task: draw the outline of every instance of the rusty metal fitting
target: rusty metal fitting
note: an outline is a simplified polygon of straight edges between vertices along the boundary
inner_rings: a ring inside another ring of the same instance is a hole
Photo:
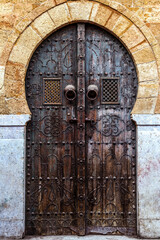
[[[98,87],[96,85],[92,84],[93,85],[89,85],[87,89],[87,98],[92,101],[96,99],[98,96]]]
[[[75,86],[71,85],[67,85],[65,88],[64,93],[67,100],[72,101],[76,98],[76,95]]]

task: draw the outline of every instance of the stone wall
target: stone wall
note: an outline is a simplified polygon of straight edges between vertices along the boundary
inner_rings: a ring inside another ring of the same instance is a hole
[[[59,28],[71,23],[81,21],[89,22],[100,26],[109,31],[122,41],[132,56],[137,70],[139,86],[136,103],[132,112],[133,118],[137,124],[137,132],[138,136],[137,143],[137,184],[138,231],[138,235],[145,237],[160,237],[160,200],[159,202],[160,191],[159,187],[160,179],[159,173],[160,169],[159,153],[160,133],[160,102],[159,85],[160,63],[160,0],[93,0],[72,1],[60,0],[0,0],[0,115],[0,190],[2,193],[0,199],[0,235],[22,237],[25,230],[24,224],[25,218],[24,206],[25,200],[25,126],[30,117],[30,112],[26,101],[25,92],[25,76],[29,61],[34,51],[41,42],[50,34]],[[11,188],[10,182],[15,186]],[[154,152],[152,146],[155,146]]]

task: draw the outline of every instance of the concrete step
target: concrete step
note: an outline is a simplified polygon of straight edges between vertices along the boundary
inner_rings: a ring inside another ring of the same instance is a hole
[[[26,240],[137,240],[150,240],[148,239],[134,237],[120,236],[101,235],[95,235],[79,236],[66,236],[63,235],[59,236],[27,236],[23,239]],[[0,238],[0,240],[14,240],[14,238]],[[160,240],[160,239],[153,239],[156,240]]]

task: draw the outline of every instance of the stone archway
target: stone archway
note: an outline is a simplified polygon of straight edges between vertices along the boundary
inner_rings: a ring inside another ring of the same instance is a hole
[[[16,27],[23,32],[20,35],[16,36],[17,33],[13,33],[13,37],[17,38],[17,39],[13,46],[6,64],[5,79],[5,85],[9,87],[6,91],[6,99],[8,110],[8,112],[15,114],[18,113],[29,113],[28,107],[25,98],[24,89],[25,73],[30,59],[35,49],[50,33],[63,26],[78,21],[85,21],[96,24],[108,30],[119,38],[128,49],[132,55],[137,69],[139,85],[139,89],[136,103],[132,113],[145,114],[156,112],[155,111],[158,94],[158,90],[159,86],[157,64],[155,55],[156,53],[156,41],[153,36],[150,35],[149,31],[147,32],[145,27],[136,16],[132,16],[130,21],[128,18],[129,13],[119,4],[110,3],[110,6],[96,2],[90,1],[80,2],[82,1],[74,1],[72,2],[67,2],[53,7],[48,10],[45,9],[41,15],[37,17],[33,14],[32,18],[36,18],[23,30],[23,25],[25,20]],[[20,92],[16,90],[20,88]],[[114,10],[117,8],[118,11]],[[139,27],[136,26],[137,23]]]

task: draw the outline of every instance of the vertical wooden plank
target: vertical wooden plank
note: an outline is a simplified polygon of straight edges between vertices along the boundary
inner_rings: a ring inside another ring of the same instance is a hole
[[[27,128],[27,167],[26,171],[27,175],[26,183],[27,187],[26,216],[26,234],[31,235],[58,235],[63,234],[67,235],[76,234],[77,226],[77,214],[75,193],[76,191],[76,182],[75,151],[74,145],[75,139],[74,125],[70,123],[70,119],[76,117],[76,101],[70,102],[64,97],[64,90],[67,85],[71,84],[76,86],[76,78],[75,74],[76,68],[76,47],[77,43],[76,32],[76,25],[71,25],[58,31],[47,38],[37,49],[33,55],[26,76],[26,94],[28,103],[32,113],[32,119]],[[53,84],[59,78],[61,82],[61,88],[52,88]],[[44,78],[50,83],[48,88],[44,89]],[[57,103],[59,91],[62,99]],[[44,99],[49,102],[44,104]],[[44,94],[50,97],[44,98]]]
[[[78,234],[81,235],[85,235],[85,24],[78,24],[77,27],[77,196],[78,214],[77,212],[78,218],[78,230],[79,230]]]

